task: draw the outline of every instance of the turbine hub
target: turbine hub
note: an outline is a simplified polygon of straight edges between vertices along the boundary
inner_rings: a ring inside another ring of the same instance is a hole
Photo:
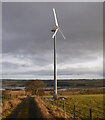
[[[51,32],[55,32],[56,29],[52,29]]]
[[[52,28],[51,32],[55,32],[58,27],[57,27],[53,29]]]

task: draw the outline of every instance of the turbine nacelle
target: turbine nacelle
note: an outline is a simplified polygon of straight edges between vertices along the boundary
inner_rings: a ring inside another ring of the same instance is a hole
[[[56,28],[51,30],[51,31],[55,33],[53,34],[52,38],[54,38],[55,37],[58,31],[59,30],[64,39],[66,39],[59,27],[56,14],[55,8],[53,8],[54,17]]]
[[[55,32],[57,28],[58,30],[58,27],[57,27],[53,28],[55,29],[51,29],[51,32]]]

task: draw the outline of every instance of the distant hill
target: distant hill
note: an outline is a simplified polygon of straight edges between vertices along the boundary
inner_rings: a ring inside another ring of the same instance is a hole
[[[83,87],[88,88],[86,87],[90,88],[93,87],[91,88],[96,87],[103,87],[103,80],[101,79],[70,79],[66,80],[68,79],[64,79],[62,80],[58,80],[58,87],[65,88],[65,87],[74,88],[78,88],[82,87],[85,88]],[[11,87],[9,86],[16,87],[24,87],[28,80],[18,80],[14,79],[16,80],[10,79],[3,79],[2,82],[2,87]],[[48,87],[53,87],[53,80],[42,80],[47,86]]]

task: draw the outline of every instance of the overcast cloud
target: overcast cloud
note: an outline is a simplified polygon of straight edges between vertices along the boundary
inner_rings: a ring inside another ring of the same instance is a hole
[[[59,32],[57,34],[57,64],[58,78],[102,78],[103,72],[103,38],[102,34],[103,30],[102,28],[103,26],[102,21],[103,23],[103,3],[21,3],[2,3],[2,38],[3,66],[3,78],[37,78],[48,79],[53,78],[53,44],[52,33],[49,31],[55,26],[52,8],[56,8],[57,15],[60,27],[66,37],[65,41]]]

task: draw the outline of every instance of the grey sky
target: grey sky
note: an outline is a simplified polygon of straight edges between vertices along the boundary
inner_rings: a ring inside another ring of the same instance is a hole
[[[64,0],[66,1],[62,0],[0,0],[3,2],[104,2],[104,0]]]
[[[58,77],[61,78],[102,78],[102,72],[103,60],[102,56],[103,48],[102,24],[103,16],[103,3],[2,3],[2,27],[3,39],[2,43],[3,61],[3,78],[53,78],[53,43],[52,34],[50,31],[54,26],[54,19],[52,10],[53,6],[56,10],[59,23],[61,29],[66,37],[65,41],[58,31],[57,38],[57,47]]]

